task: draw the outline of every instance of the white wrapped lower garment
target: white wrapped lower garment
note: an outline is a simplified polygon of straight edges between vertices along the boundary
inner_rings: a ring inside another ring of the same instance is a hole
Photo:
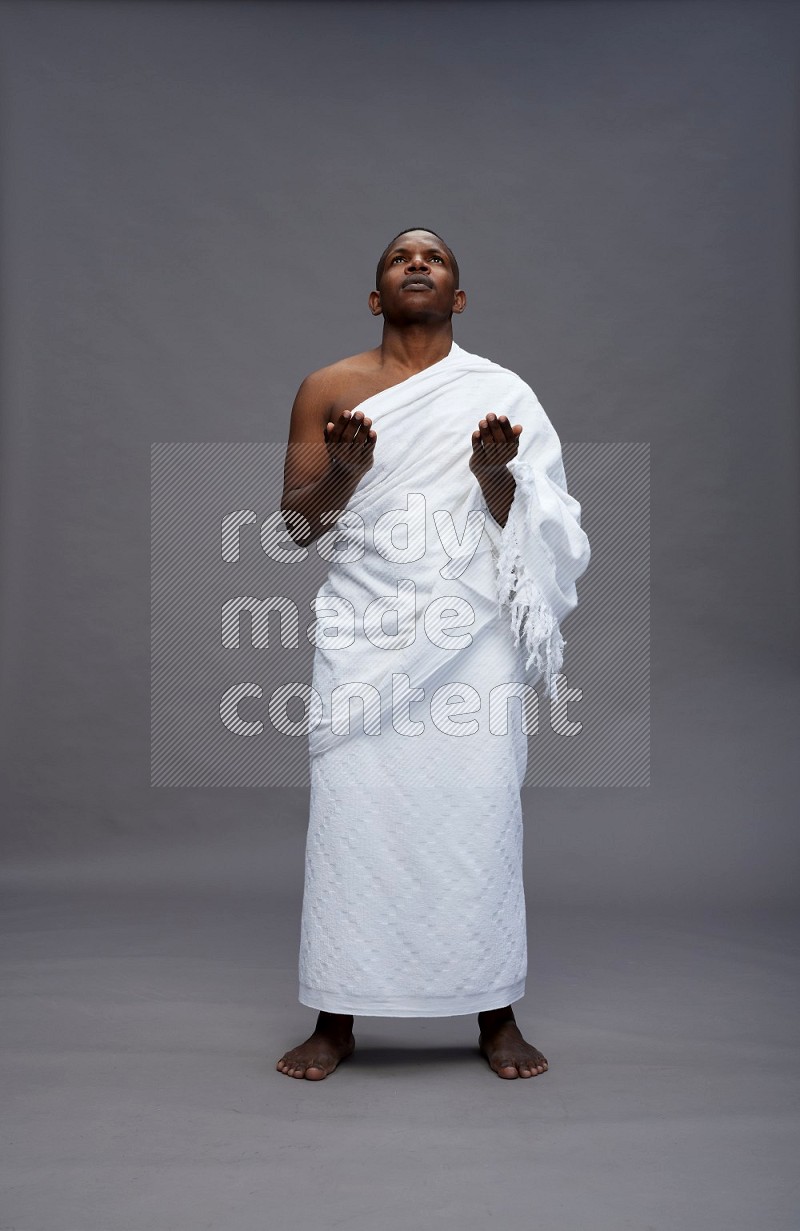
[[[531,389],[513,373],[454,345],[446,359],[359,404],[378,433],[374,462],[334,527],[318,544],[333,562],[315,601],[317,619],[313,687],[322,701],[322,718],[309,733],[311,791],[299,962],[299,1000],[330,1012],[383,1016],[443,1016],[476,1012],[512,1003],[524,995],[527,963],[520,790],[527,764],[527,737],[521,727],[521,701],[506,698],[541,679],[551,691],[564,657],[560,623],[577,605],[576,581],[589,565],[590,547],[580,524],[580,505],[567,492],[558,436]],[[469,465],[472,431],[490,411],[523,425],[518,455],[509,465],[517,485],[505,528],[495,522]]]

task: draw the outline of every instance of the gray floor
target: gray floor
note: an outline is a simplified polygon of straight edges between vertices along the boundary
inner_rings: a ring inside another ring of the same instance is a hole
[[[136,874],[104,884],[99,876],[67,889],[55,874],[9,878],[4,896],[3,1193],[0,1228],[18,1231],[230,1231],[331,1229],[405,1231],[438,1227],[614,1231],[786,1231],[797,1226],[798,1042],[791,1020],[797,985],[797,935],[791,920],[757,913],[707,917],[539,913],[529,904],[531,947],[528,993],[516,1007],[518,1022],[550,1059],[550,1072],[531,1080],[501,1081],[477,1054],[475,1019],[356,1019],[357,1053],[324,1083],[292,1080],[273,1069],[279,1054],[309,1033],[315,1015],[296,1000],[297,901],[268,900],[247,880],[215,889],[205,882],[137,881]]]

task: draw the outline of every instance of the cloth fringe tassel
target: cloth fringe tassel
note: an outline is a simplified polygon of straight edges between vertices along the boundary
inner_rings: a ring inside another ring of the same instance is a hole
[[[562,666],[566,641],[561,634],[559,624],[551,607],[534,578],[524,567],[512,528],[507,523],[497,559],[497,576],[499,608],[501,614],[504,607],[510,611],[512,632],[517,646],[524,642],[527,653],[525,666],[527,670],[532,664],[541,672],[545,682],[545,695],[558,702],[557,678]]]

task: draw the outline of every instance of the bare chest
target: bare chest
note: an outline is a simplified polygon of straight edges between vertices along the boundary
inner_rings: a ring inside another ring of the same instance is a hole
[[[355,376],[342,382],[341,386],[333,395],[328,414],[335,417],[345,411],[351,411],[373,396],[386,390],[401,382],[403,377],[388,377],[385,373],[380,375],[366,376]]]

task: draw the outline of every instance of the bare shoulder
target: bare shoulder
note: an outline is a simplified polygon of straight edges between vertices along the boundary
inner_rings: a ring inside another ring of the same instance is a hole
[[[375,381],[380,368],[380,347],[354,355],[345,357],[331,364],[311,372],[302,382],[298,395],[318,404],[321,409],[329,410],[336,408],[339,403],[347,400],[353,391],[357,392],[360,387]]]
[[[375,390],[376,383],[380,378],[379,367],[380,347],[374,350],[347,357],[312,372],[302,381],[295,398],[291,414],[290,443],[322,442],[326,422],[335,421],[343,411],[353,409]]]

